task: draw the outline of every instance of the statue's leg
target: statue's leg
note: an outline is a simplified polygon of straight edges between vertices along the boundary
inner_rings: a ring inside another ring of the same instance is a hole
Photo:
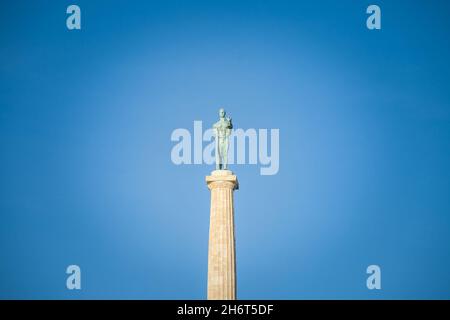
[[[216,159],[216,170],[220,170],[221,166],[220,161],[220,157],[219,155]]]
[[[222,151],[223,161],[223,169],[225,170],[227,169],[228,159],[228,143],[227,140],[223,147],[223,153]]]
[[[219,170],[223,170],[224,168],[224,151],[223,144],[224,146],[223,140],[220,140],[219,143],[219,149],[218,147],[219,153]]]
[[[218,140],[216,137],[216,145],[215,152],[216,166],[216,170],[220,170],[220,153]]]

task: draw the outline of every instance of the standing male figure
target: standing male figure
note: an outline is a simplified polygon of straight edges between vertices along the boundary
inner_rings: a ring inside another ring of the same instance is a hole
[[[231,134],[231,129],[233,128],[232,123],[232,119],[229,117],[225,117],[226,113],[224,109],[220,107],[219,113],[219,117],[220,117],[219,121],[214,124],[213,127],[215,134],[215,142],[216,150],[215,154],[216,160],[216,170],[226,170],[227,168],[228,158],[227,158],[229,142],[229,137]]]

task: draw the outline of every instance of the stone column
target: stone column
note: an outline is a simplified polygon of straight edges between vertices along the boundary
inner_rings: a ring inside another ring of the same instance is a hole
[[[211,192],[210,227],[208,261],[208,271],[207,298],[210,300],[236,300],[236,278],[235,255],[234,216],[233,190],[238,189],[238,184],[237,177],[229,170],[215,170],[206,179],[207,184]]]

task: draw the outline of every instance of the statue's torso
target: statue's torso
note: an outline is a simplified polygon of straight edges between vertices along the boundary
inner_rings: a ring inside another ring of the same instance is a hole
[[[224,120],[219,120],[219,121],[215,123],[213,127],[216,131],[217,138],[222,139],[226,138],[230,135],[231,131],[231,125],[229,120],[223,119]]]

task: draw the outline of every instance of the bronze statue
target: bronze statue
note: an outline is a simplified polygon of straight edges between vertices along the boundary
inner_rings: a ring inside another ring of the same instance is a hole
[[[230,117],[226,117],[226,112],[222,107],[219,111],[219,117],[220,117],[219,121],[214,124],[213,127],[215,134],[215,145],[216,149],[215,153],[216,161],[216,170],[226,170],[227,168],[228,159],[227,159],[229,143],[229,137],[231,134],[231,129],[233,128],[232,124],[232,120]]]

